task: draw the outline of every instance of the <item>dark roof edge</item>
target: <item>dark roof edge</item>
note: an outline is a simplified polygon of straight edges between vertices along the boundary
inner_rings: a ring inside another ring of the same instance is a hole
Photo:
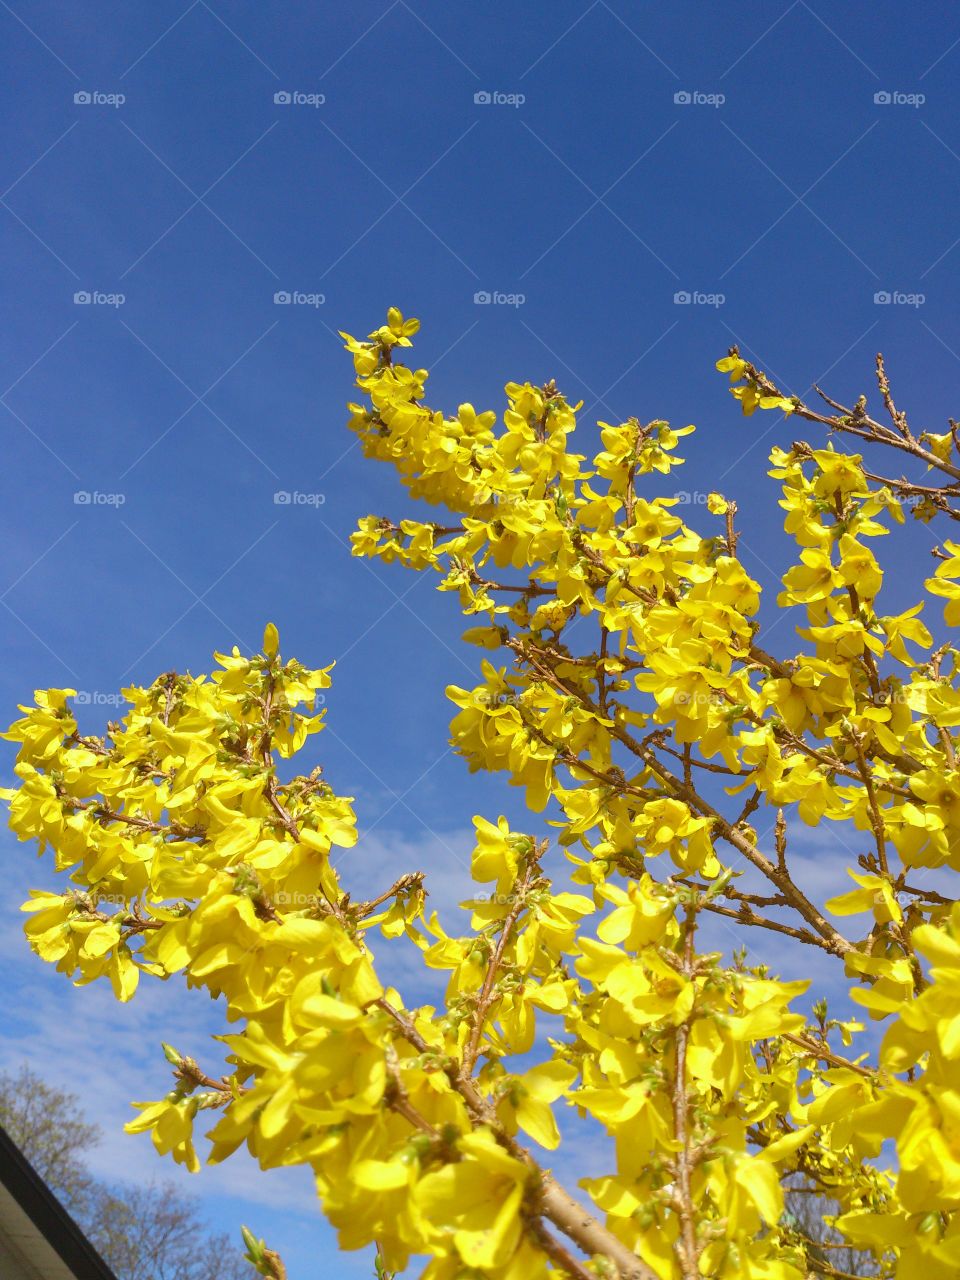
[[[0,1180],[45,1239],[79,1280],[117,1280],[115,1275],[76,1223],[3,1128],[0,1126]]]

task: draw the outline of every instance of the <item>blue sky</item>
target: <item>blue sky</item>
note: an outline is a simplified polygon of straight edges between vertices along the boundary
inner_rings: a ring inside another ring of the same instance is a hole
[[[717,487],[740,502],[743,558],[772,598],[788,556],[765,455],[795,433],[773,414],[744,423],[712,364],[733,341],[797,393],[819,380],[841,400],[871,389],[873,355],[881,348],[913,423],[939,430],[956,405],[959,147],[954,87],[960,58],[960,15],[943,7],[860,4],[577,2],[450,5],[424,0],[286,5],[197,0],[140,4],[0,1],[5,66],[0,221],[4,347],[0,367],[3,442],[0,719],[36,687],[68,684],[90,694],[90,729],[111,714],[102,697],[172,667],[205,670],[215,646],[256,647],[267,618],[280,624],[284,650],[318,666],[338,658],[321,755],[331,783],[356,798],[366,839],[347,867],[347,879],[429,865],[443,904],[458,900],[471,814],[522,816],[517,796],[496,779],[472,778],[447,749],[446,683],[471,680],[477,655],[460,651],[454,602],[423,580],[349,558],[345,542],[359,515],[405,512],[389,471],[363,462],[343,424],[353,374],[335,331],[368,332],[392,303],[424,321],[418,345],[434,404],[501,408],[505,381],[553,378],[584,407],[581,452],[592,452],[596,419],[658,418],[698,423],[678,485],[693,494]],[[156,1096],[166,1086],[159,1039],[201,1051],[212,1013],[192,1004],[182,1029],[174,991],[158,990],[120,1010],[101,991],[76,992],[25,954],[14,907],[45,871],[8,839],[2,951],[15,988],[0,1063],[30,1059],[53,1080],[80,1080],[110,1135],[99,1162],[123,1178],[163,1173],[142,1141],[119,1136],[128,1098]],[[192,1180],[218,1226],[247,1221],[287,1254],[292,1280],[306,1280],[331,1237],[314,1212],[308,1178],[257,1178],[241,1166]],[[923,561],[935,538],[920,526],[885,561],[895,571]],[[837,863],[811,840],[810,860],[828,881]],[[323,495],[323,502],[276,504],[276,492]],[[336,1274],[366,1275],[366,1264],[343,1258]],[[313,295],[313,302],[275,303],[275,294]],[[788,623],[769,642],[789,645]]]

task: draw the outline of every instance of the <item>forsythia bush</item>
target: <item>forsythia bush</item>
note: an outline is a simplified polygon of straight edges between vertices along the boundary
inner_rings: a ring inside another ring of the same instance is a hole
[[[960,1274],[960,903],[924,884],[931,867],[960,871],[960,789],[954,732],[960,723],[959,650],[932,639],[919,584],[902,611],[882,612],[883,572],[872,547],[905,517],[960,519],[958,433],[914,435],[877,365],[888,422],[825,398],[822,411],[784,394],[734,350],[721,362],[745,413],[772,408],[828,428],[828,443],[773,449],[772,468],[797,554],[777,604],[803,607],[799,653],[776,658],[758,643],[760,590],[737,555],[736,504],[712,493],[698,533],[658,491],[676,465],[680,431],[661,421],[600,424],[602,447],[591,460],[574,451],[576,410],[553,385],[507,384],[504,423],[466,403],[451,417],[424,404],[427,373],[398,360],[419,325],[394,310],[366,342],[344,335],[362,393],[349,421],[369,457],[392,463],[411,497],[450,512],[443,521],[362,519],[353,552],[434,573],[471,623],[463,638],[489,654],[476,689],[451,688],[453,742],[472,770],[499,771],[524,792],[533,832],[477,817],[469,930],[451,937],[426,910],[422,875],[410,872],[365,902],[343,892],[330,853],[357,841],[354,811],[315,771],[282,782],[278,761],[292,760],[324,722],[312,709],[330,674],[281,657],[273,624],[257,656],[219,655],[213,676],[163,674],[149,687],[124,690],[130,708],[101,738],[79,733],[66,689],[42,692],[5,736],[20,745],[10,819],[18,836],[50,849],[71,890],[31,893],[26,930],[34,950],[82,984],[107,976],[119,1000],[132,998],[141,976],[184,978],[222,1001],[230,1027],[222,1076],[167,1046],[175,1086],[127,1126],[194,1170],[197,1116],[210,1120],[211,1162],[246,1145],[264,1168],[306,1163],[345,1250],[375,1242],[385,1276],[425,1254],[427,1280],[537,1280],[843,1277],[784,1210],[784,1188],[802,1186],[838,1202],[837,1229],[889,1276],[941,1280]],[[807,945],[831,957],[864,1021],[839,1022],[797,982],[707,950],[701,925],[713,915],[744,936],[758,928],[788,937],[787,963]],[[564,1106],[612,1138],[609,1170],[572,1196],[547,1168]],[[375,934],[410,939],[427,967],[450,975],[443,1008],[412,1007],[375,965]],[[791,860],[790,842],[803,823],[829,833],[844,823],[829,857],[849,864],[850,892],[819,903]],[[839,445],[844,435],[904,453],[938,474],[940,486],[880,476]],[[960,622],[960,544],[947,543],[923,591],[946,600],[945,636]],[[264,1275],[281,1275],[281,1261],[247,1233],[251,1259]]]

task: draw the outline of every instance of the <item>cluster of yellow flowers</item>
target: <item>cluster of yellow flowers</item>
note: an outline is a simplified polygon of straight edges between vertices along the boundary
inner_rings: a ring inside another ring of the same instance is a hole
[[[196,1113],[216,1112],[210,1160],[222,1160],[244,1142],[264,1167],[307,1163],[344,1249],[376,1243],[384,1275],[427,1254],[426,1280],[530,1280],[560,1274],[580,1280],[783,1280],[844,1275],[784,1208],[784,1187],[801,1185],[838,1203],[837,1230],[899,1280],[947,1280],[960,1272],[960,904],[924,886],[924,868],[960,869],[960,785],[952,730],[960,723],[960,650],[934,642],[917,601],[901,612],[880,613],[884,576],[871,543],[900,523],[911,486],[872,475],[859,455],[799,443],[770,457],[798,562],[784,574],[779,606],[803,608],[802,652],[778,659],[759,645],[760,588],[737,555],[736,503],[717,493],[705,505],[716,532],[697,533],[653,486],[677,466],[680,431],[661,421],[602,424],[594,459],[571,451],[577,411],[554,385],[507,384],[504,420],[465,403],[450,417],[423,402],[428,372],[399,362],[419,326],[393,309],[366,341],[344,335],[362,395],[349,420],[368,456],[393,463],[411,496],[444,509],[443,522],[363,518],[353,552],[435,572],[470,624],[463,639],[487,652],[475,689],[450,688],[453,743],[472,769],[502,772],[555,833],[577,892],[550,883],[547,840],[477,817],[469,930],[452,937],[425,909],[422,877],[408,874],[367,902],[352,901],[330,865],[330,848],[356,842],[353,808],[314,772],[282,782],[276,767],[324,725],[312,702],[330,675],[281,658],[272,624],[258,656],[222,655],[211,678],[164,674],[149,688],[124,690],[130,709],[102,738],[80,735],[65,690],[43,692],[5,736],[20,745],[10,819],[19,837],[50,847],[75,888],[31,895],[27,933],[36,951],[82,983],[108,975],[120,1000],[132,997],[140,974],[185,977],[225,1003],[226,1074],[217,1076],[168,1047],[176,1086],[129,1126],[193,1169]],[[851,999],[886,1030],[876,1062],[854,1042],[865,1026],[795,1007],[809,986],[698,948],[698,924],[709,914],[740,930],[765,929],[828,953],[849,978]],[[561,1102],[611,1135],[611,1168],[573,1199],[530,1148],[557,1149]],[[823,904],[796,878],[788,846],[794,815],[810,826],[848,825],[834,860],[850,864],[853,889]],[[407,937],[427,967],[449,974],[444,1006],[413,1008],[374,971],[374,933]],[[734,353],[719,362],[741,404],[826,422]],[[926,593],[946,599],[946,628],[960,622],[960,544],[948,543]],[[890,400],[902,449],[950,470],[952,439],[913,436]],[[840,428],[890,444],[859,404]],[[764,894],[737,886],[746,864],[768,882]]]

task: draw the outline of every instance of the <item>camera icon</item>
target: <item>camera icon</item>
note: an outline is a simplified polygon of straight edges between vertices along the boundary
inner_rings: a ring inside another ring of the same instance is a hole
[[[77,305],[89,305],[92,301],[92,296],[90,292],[86,291],[76,291],[73,296],[73,302]]]
[[[274,304],[279,305],[289,305],[292,301],[292,296],[290,292],[281,290],[274,293],[273,298]]]
[[[492,94],[488,91],[478,91],[473,95],[473,100],[476,105],[489,105],[492,100]]]
[[[873,95],[873,100],[876,105],[889,105],[892,101],[892,94],[888,91],[878,91]]]
[[[892,296],[890,292],[886,291],[879,291],[874,293],[874,297],[873,300],[875,305],[889,305],[892,301]]]
[[[489,305],[492,301],[492,296],[490,292],[481,290],[476,292],[473,297],[474,304],[479,305]]]
[[[692,296],[690,292],[686,291],[676,291],[673,296],[673,303],[679,305],[689,305],[692,300]]]
[[[279,105],[287,105],[291,104],[292,98],[290,91],[278,91],[274,93],[273,98],[274,104]]]
[[[74,104],[81,105],[86,105],[90,104],[92,100],[91,93],[87,91],[79,91],[74,93],[73,98]]]
[[[92,700],[89,691],[79,690],[75,696],[74,701],[76,705],[90,705]]]
[[[288,491],[275,491],[273,499],[275,505],[290,505],[291,501],[291,493]]]
[[[92,497],[90,491],[76,491],[73,496],[74,505],[91,505]]]
[[[687,505],[691,503],[692,499],[689,491],[678,491],[674,494],[674,498],[679,505]]]
[[[690,91],[676,91],[673,96],[673,103],[679,105],[690,105],[692,98]]]

